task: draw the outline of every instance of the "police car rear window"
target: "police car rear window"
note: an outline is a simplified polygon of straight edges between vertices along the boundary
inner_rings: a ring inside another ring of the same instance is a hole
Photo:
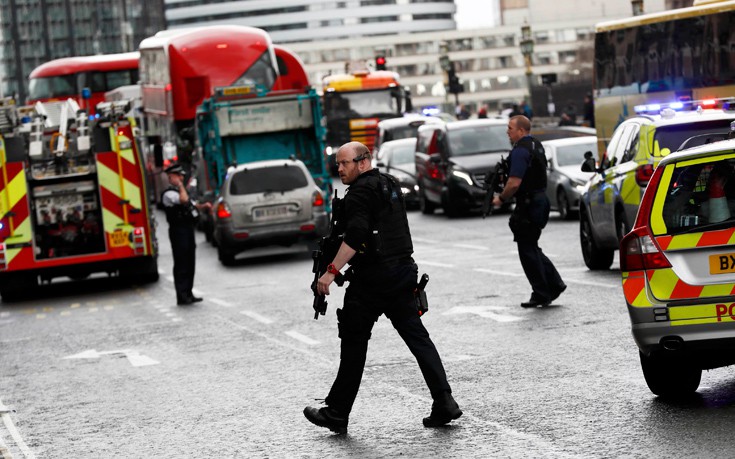
[[[235,195],[242,195],[267,192],[281,192],[306,187],[308,184],[307,178],[301,168],[292,166],[278,166],[276,167],[246,169],[236,173],[232,178],[230,185],[230,194]]]
[[[728,134],[731,119],[723,119],[707,121],[677,124],[657,127],[654,140],[658,142],[661,150],[666,148],[673,152],[679,150],[682,145],[687,139],[695,137],[684,146],[688,148],[702,145],[721,140]]]
[[[727,159],[700,163],[674,168],[665,196],[662,215],[668,234],[676,234],[720,229],[735,225],[735,159]],[[657,197],[662,195],[657,192]]]

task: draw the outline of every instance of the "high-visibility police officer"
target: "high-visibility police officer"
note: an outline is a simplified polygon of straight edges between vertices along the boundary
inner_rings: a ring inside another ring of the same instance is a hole
[[[204,208],[211,208],[211,203],[197,204],[193,203],[186,189],[185,175],[182,166],[178,164],[174,164],[165,169],[170,185],[162,194],[161,199],[169,226],[169,237],[171,244],[174,261],[173,274],[178,305],[186,305],[201,301],[201,297],[195,297],[192,292],[195,272],[195,228],[198,216],[198,210]]]
[[[550,204],[546,194],[547,178],[546,174],[547,162],[542,144],[530,135],[531,123],[527,117],[520,115],[511,117],[508,122],[507,133],[513,147],[508,158],[509,166],[508,180],[502,193],[494,197],[493,204],[497,208],[515,196],[516,204],[509,221],[509,225],[516,241],[520,259],[524,272],[532,287],[531,297],[528,301],[521,303],[521,307],[536,307],[547,306],[567,288],[554,265],[542,251],[538,244],[541,233],[548,221],[550,209]]]
[[[338,272],[349,262],[352,273],[346,290],[343,308],[337,310],[339,334],[341,341],[340,363],[336,378],[325,401],[327,407],[306,407],[303,414],[313,423],[339,433],[346,432],[350,413],[361,383],[371,331],[374,324],[383,313],[387,316],[416,359],[433,398],[431,414],[422,420],[425,427],[438,427],[460,417],[462,413],[454,399],[439,355],[417,312],[414,296],[418,269],[412,258],[413,249],[404,202],[400,188],[393,178],[371,167],[371,156],[367,147],[358,142],[344,144],[338,151],[336,157],[339,175],[343,183],[350,186],[344,200],[344,215],[345,229],[343,242],[327,271],[318,281],[317,289],[320,294],[329,295],[329,288]]]

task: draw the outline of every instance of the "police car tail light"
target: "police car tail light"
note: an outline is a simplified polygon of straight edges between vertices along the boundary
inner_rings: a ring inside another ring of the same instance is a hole
[[[226,202],[220,202],[217,206],[216,213],[218,218],[221,219],[225,219],[229,218],[233,215],[232,214],[228,205]]]
[[[644,227],[633,231],[624,237],[621,243],[621,256],[620,261],[621,267],[621,271],[630,271],[654,269],[671,268],[670,264],[653,239]]]
[[[325,201],[320,191],[315,191],[312,197],[312,206],[315,207],[320,207],[324,205]]]
[[[654,168],[653,164],[645,164],[638,167],[635,172],[635,179],[637,184],[641,187],[646,187],[648,184],[654,172]]]

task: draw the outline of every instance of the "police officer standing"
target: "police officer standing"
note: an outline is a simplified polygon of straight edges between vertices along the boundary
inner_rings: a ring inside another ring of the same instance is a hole
[[[520,259],[524,272],[532,287],[531,300],[521,303],[521,307],[538,307],[547,306],[567,288],[554,266],[538,245],[541,232],[548,221],[550,205],[545,192],[547,184],[546,170],[547,164],[544,148],[539,141],[530,135],[531,123],[527,117],[520,115],[509,119],[507,133],[513,147],[508,159],[509,163],[508,179],[503,192],[493,198],[493,206],[498,207],[515,196],[516,204],[509,221],[509,225],[516,241]]]
[[[178,305],[188,305],[202,300],[202,298],[194,296],[192,292],[195,270],[195,228],[198,217],[198,209],[211,208],[211,203],[197,204],[192,202],[186,189],[184,171],[181,165],[175,164],[165,169],[170,185],[162,194],[161,199],[169,226],[169,236],[174,260],[173,273]]]
[[[371,331],[374,324],[383,313],[389,319],[416,359],[433,398],[431,414],[422,420],[425,427],[438,427],[460,417],[462,413],[454,399],[439,355],[418,314],[414,298],[418,269],[412,258],[413,249],[404,202],[400,188],[392,178],[371,167],[371,156],[367,147],[358,142],[344,144],[338,151],[336,158],[341,181],[350,186],[344,200],[344,240],[327,271],[318,281],[317,289],[320,294],[329,295],[329,288],[338,273],[349,261],[351,273],[345,295],[343,308],[337,310],[339,336],[341,340],[340,363],[336,378],[325,401],[326,408],[305,407],[304,414],[310,422],[338,433],[346,433],[350,413],[361,383]]]

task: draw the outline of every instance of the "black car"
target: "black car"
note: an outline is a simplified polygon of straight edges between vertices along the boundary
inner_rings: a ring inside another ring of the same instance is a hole
[[[449,217],[481,209],[486,193],[484,186],[487,173],[500,161],[501,157],[507,157],[510,150],[510,143],[507,134],[507,121],[496,119],[476,119],[436,124],[419,127],[415,156],[418,197],[422,213],[429,214],[440,206]]]

